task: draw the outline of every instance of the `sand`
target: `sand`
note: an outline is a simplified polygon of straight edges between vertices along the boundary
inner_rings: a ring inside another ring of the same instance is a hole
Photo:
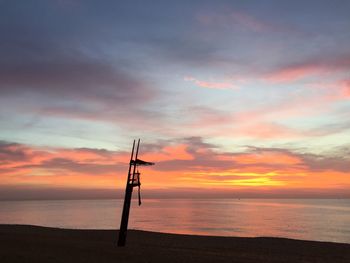
[[[25,263],[30,262],[43,262],[47,263],[62,262],[145,262],[162,262],[166,263],[177,262],[291,262],[344,262],[350,263],[350,244],[295,240],[280,238],[255,238],[198,236],[167,234],[133,230],[129,230],[126,247],[116,247],[118,231],[110,230],[73,230],[21,225],[0,225],[0,263],[15,262]]]

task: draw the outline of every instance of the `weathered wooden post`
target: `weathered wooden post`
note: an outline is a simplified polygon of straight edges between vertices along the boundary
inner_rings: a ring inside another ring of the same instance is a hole
[[[151,162],[146,162],[138,159],[139,148],[140,144],[140,138],[137,144],[135,156],[134,157],[135,143],[135,139],[133,142],[132,150],[129,164],[129,168],[128,173],[126,185],[125,195],[123,208],[118,241],[118,246],[125,246],[126,241],[128,221],[131,201],[133,188],[138,186],[138,193],[139,205],[141,205],[141,201],[140,188],[141,185],[140,180],[140,174],[138,170],[137,171],[137,166],[146,165],[155,165]]]

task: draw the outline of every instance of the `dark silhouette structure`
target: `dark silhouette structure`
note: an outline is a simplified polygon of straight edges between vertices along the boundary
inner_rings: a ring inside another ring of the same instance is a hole
[[[126,185],[125,195],[123,208],[120,228],[118,242],[118,246],[125,246],[126,241],[128,221],[131,201],[133,188],[138,186],[138,202],[141,206],[141,200],[140,185],[141,187],[140,178],[140,173],[138,170],[138,166],[145,166],[154,165],[154,163],[145,161],[138,159],[139,148],[140,144],[140,139],[138,139],[136,152],[134,157],[135,143],[135,139],[133,142],[131,156],[129,164],[129,168]]]

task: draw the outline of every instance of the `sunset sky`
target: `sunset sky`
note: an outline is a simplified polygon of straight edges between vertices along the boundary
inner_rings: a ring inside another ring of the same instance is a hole
[[[142,169],[142,186],[146,196],[166,196],[271,197],[350,197],[350,1],[134,1],[80,1],[76,0],[36,1],[0,1],[0,199],[29,197],[37,193],[42,198],[75,193],[91,196],[122,196],[133,139],[141,138],[140,159],[156,162],[156,166]]]

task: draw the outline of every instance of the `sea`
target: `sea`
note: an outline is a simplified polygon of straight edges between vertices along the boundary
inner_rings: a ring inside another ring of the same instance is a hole
[[[280,237],[298,239],[350,243],[350,199],[144,199],[142,205],[138,207],[137,200],[132,201],[129,223],[129,229],[133,229],[171,233],[198,235],[221,236],[266,237]],[[0,201],[0,224],[24,224],[73,229],[119,229],[123,202],[120,198],[109,200],[52,200],[30,201]]]

